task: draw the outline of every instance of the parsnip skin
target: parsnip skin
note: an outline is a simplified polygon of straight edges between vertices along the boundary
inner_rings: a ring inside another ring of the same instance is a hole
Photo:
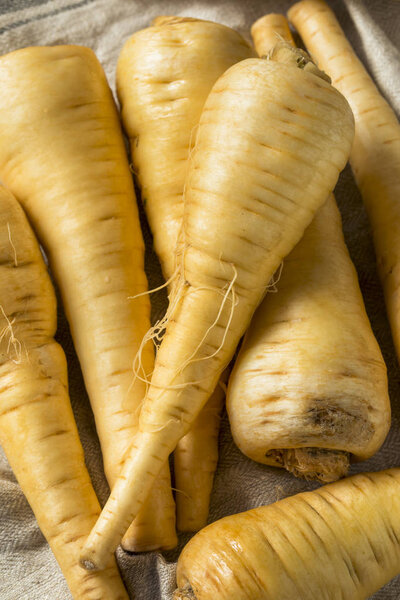
[[[133,385],[132,361],[149,324],[150,303],[146,295],[134,300],[129,298],[148,289],[143,267],[144,247],[138,218],[133,186],[116,108],[101,65],[90,49],[78,46],[29,47],[0,57],[0,80],[3,92],[0,101],[0,177],[21,201],[47,253],[60,290],[94,414],[102,449],[106,475],[111,487],[119,473],[137,428],[139,407],[145,393],[145,386],[138,381]],[[174,521],[175,510],[169,482],[169,474],[165,471],[158,485],[160,496],[130,531],[128,545],[143,548],[143,537],[149,538],[148,526],[155,525],[154,512],[163,503],[164,526],[152,531],[153,544],[168,548],[176,544]],[[152,369],[153,357],[150,344],[142,356],[147,372]]]
[[[294,46],[293,40],[288,23],[284,16],[280,14],[272,13],[259,18],[252,26],[251,29],[251,33],[257,54],[261,57],[268,56],[273,47],[280,41],[285,41]]]
[[[214,391],[187,434],[179,441],[174,454],[174,466],[176,494],[177,518],[177,527],[179,531],[188,532],[194,532],[199,530],[207,524],[210,499],[218,458],[218,442],[221,414],[224,403],[226,389],[225,384],[228,378],[227,370],[222,376]]]
[[[400,205],[398,200],[400,196],[400,126],[397,116],[380,93],[372,79],[347,40],[334,14],[327,4],[321,0],[306,0],[293,5],[288,14],[289,18],[297,29],[309,50],[324,70],[331,76],[333,84],[347,99],[353,111],[355,119],[355,138],[350,157],[350,163],[365,204],[371,224],[379,273],[383,285],[387,311],[397,354],[400,358],[400,288],[399,284],[400,272]]]
[[[294,250],[286,257],[276,293],[267,295],[255,314],[242,346],[229,382],[227,406],[233,437],[241,450],[256,461],[276,466],[285,466],[301,476],[329,481],[344,475],[348,465],[343,459],[343,452],[362,460],[374,454],[385,440],[390,424],[390,405],[385,364],[369,323],[355,272],[343,238],[340,215],[332,195],[319,211]],[[340,452],[325,452],[330,449]]]
[[[163,16],[155,19],[151,27],[135,33],[125,44],[118,61],[117,74],[117,89],[122,111],[122,120],[129,138],[134,172],[141,189],[145,208],[153,235],[155,247],[166,281],[173,276],[176,265],[175,249],[183,217],[183,196],[190,155],[203,106],[210,91],[217,78],[236,62],[254,56],[254,52],[238,33],[220,24],[195,19]],[[195,531],[206,525],[213,477],[218,455],[218,430],[223,400],[222,389],[219,385],[190,430],[177,446],[174,459],[176,485],[177,523],[180,531]]]
[[[136,32],[125,44],[118,59],[117,74],[117,92],[121,107],[123,125],[130,141],[131,155],[136,178],[141,188],[143,202],[153,235],[155,250],[160,260],[165,279],[169,279],[175,270],[175,249],[183,217],[183,195],[185,179],[189,164],[189,153],[194,144],[196,132],[203,106],[214,83],[229,67],[241,60],[255,56],[254,52],[247,43],[237,32],[220,24],[196,19],[173,17],[158,17],[149,28]]]
[[[63,351],[53,338],[56,328],[56,304],[55,295],[37,242],[22,210],[13,196],[3,188],[0,190],[0,441],[15,475],[34,512],[39,525],[57,559],[75,600],[129,600],[112,557],[104,572],[88,574],[79,567],[78,558],[83,542],[101,511],[85,466],[83,453],[68,396],[67,366]]]
[[[283,259],[300,239],[305,229],[336,183],[340,171],[346,163],[353,137],[353,116],[345,99],[325,81],[296,67],[298,58],[293,54],[293,65],[257,59],[248,59],[233,66],[217,81],[207,100],[201,117],[186,186],[180,281],[174,285],[165,334],[158,353],[149,391],[142,407],[140,421],[141,437],[136,454],[127,460],[98,522],[89,537],[82,554],[82,563],[88,568],[99,568],[116,546],[127,524],[140,508],[162,463],[189,429],[210,396],[263,296],[269,280]]]
[[[352,455],[360,459],[367,458],[376,452],[385,438],[390,424],[390,405],[387,387],[386,367],[367,318],[355,271],[344,242],[340,216],[332,196],[319,211],[300,242],[285,260],[283,270],[277,286],[278,294],[268,294],[254,316],[239,355],[230,381],[227,406],[233,436],[241,451],[256,461],[275,466],[283,466],[298,476],[328,482],[345,475]],[[284,15],[266,15],[253,24],[252,32],[257,52],[275,55],[276,29],[288,44],[295,46]]]
[[[225,518],[212,524],[194,536],[184,549],[178,561],[177,578],[179,589],[174,595],[175,600],[325,600],[365,600],[400,572],[400,479],[399,468],[386,471],[357,475],[306,493],[299,494],[270,505]]]

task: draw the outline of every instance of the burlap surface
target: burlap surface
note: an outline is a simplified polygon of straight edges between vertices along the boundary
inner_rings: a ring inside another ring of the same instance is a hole
[[[29,45],[76,43],[92,47],[102,63],[112,86],[118,53],[125,39],[133,32],[148,25],[150,20],[158,14],[174,14],[199,17],[221,22],[237,29],[248,37],[250,27],[255,19],[270,11],[284,12],[291,5],[289,1],[198,0],[194,1],[94,0],[0,0],[0,54]],[[0,600],[65,600],[71,599],[66,584],[4,457],[0,453]],[[385,444],[378,454],[369,461],[353,466],[351,471],[375,470],[400,465],[400,372],[396,361],[385,312],[381,288],[376,273],[374,254],[369,227],[361,199],[348,167],[341,177],[336,190],[337,198],[343,217],[346,240],[357,269],[369,316],[387,362],[393,413],[393,425]],[[400,3],[396,0],[332,0],[331,4],[347,35],[388,100],[399,114],[400,104],[399,48],[400,44]],[[226,417],[224,418],[220,438],[220,457],[211,503],[210,522],[225,515],[269,503],[277,499],[314,487],[283,472],[256,464],[242,456],[232,442]],[[188,536],[181,536],[179,548],[162,556],[156,553],[135,556],[119,551],[118,560],[124,579],[131,594],[138,600],[169,600],[174,586],[175,562]],[[90,473],[101,502],[106,501],[108,490],[102,471],[100,452],[90,408],[65,318],[60,306],[58,338],[64,348],[68,358],[71,397]],[[151,287],[160,282],[160,269],[151,248],[150,236],[144,222],[148,250],[146,263]],[[400,599],[400,576],[375,595],[374,599]],[[154,297],[154,314],[159,315],[165,305],[166,297],[161,293]]]

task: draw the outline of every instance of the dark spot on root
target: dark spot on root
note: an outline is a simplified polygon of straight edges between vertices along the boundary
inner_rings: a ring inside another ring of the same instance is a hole
[[[95,564],[91,561],[87,559],[84,559],[80,560],[80,566],[86,570],[89,571],[96,571],[98,570]]]
[[[324,438],[335,438],[336,444],[344,445],[354,439],[364,442],[369,441],[373,435],[374,429],[367,416],[367,410],[365,410],[365,417],[359,409],[354,414],[341,407],[338,403],[338,399],[314,399],[305,416],[305,426],[316,430],[312,435],[318,435]],[[356,399],[355,404],[359,404]]]

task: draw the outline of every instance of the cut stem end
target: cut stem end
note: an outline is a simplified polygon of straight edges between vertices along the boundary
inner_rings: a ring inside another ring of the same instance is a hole
[[[271,50],[267,58],[274,61],[291,65],[295,67],[311,73],[328,82],[331,83],[330,77],[323,71],[318,68],[307,53],[301,49],[294,47],[286,41],[280,41]]]
[[[310,447],[310,448],[277,449],[268,451],[265,455],[276,461],[277,465],[283,467],[297,477],[309,480],[317,480],[326,483],[335,481],[345,476],[348,470],[350,461],[349,453],[344,451]]]

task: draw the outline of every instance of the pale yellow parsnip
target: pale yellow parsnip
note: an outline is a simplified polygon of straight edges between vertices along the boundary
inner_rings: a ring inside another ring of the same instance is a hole
[[[187,434],[181,438],[175,450],[174,457],[174,469],[176,493],[177,519],[177,528],[181,531],[198,531],[207,524],[211,492],[218,461],[218,441],[222,408],[223,408],[229,371],[229,366],[222,375],[214,391],[195,421]]]
[[[112,556],[104,572],[87,574],[79,566],[78,557],[84,541],[100,512],[100,507],[84,463],[84,457],[68,395],[67,365],[62,349],[53,339],[56,329],[56,298],[38,244],[22,209],[10,192],[0,186],[0,441],[15,475],[35,514],[39,526],[50,545],[65,577],[74,600],[129,600]]]
[[[390,425],[390,407],[385,364],[367,318],[356,275],[343,238],[340,216],[332,196],[318,212],[299,243],[286,258],[277,287],[278,293],[267,295],[255,314],[238,357],[230,380],[227,407],[234,439],[244,453],[258,462],[287,468],[297,476],[325,481],[332,481],[346,474],[351,457],[367,458],[376,452],[385,438]],[[258,20],[252,27],[256,48],[260,53],[270,53],[275,42],[273,33],[276,27],[285,32],[286,41],[293,45],[286,18],[281,15],[268,15]]]
[[[133,187],[116,108],[102,68],[91,50],[80,46],[27,47],[0,58],[0,80],[3,92],[0,101],[0,177],[21,201],[47,253],[60,290],[94,414],[103,454],[105,473],[112,487],[135,434],[140,406],[146,388],[139,380],[133,385],[132,363],[143,336],[149,325],[149,300],[145,295],[133,300],[129,298],[148,289],[143,267],[144,247],[138,218]],[[158,492],[164,499],[163,526],[152,530],[153,542],[151,546],[172,547],[175,543],[174,506],[169,483],[169,475],[165,473]],[[141,514],[136,528],[130,531],[130,548],[136,544],[143,550],[142,536],[148,537],[150,531],[141,531],[156,524],[153,515],[160,502],[158,497],[148,515]],[[143,356],[144,365],[149,372],[153,363],[151,348],[147,347]]]
[[[350,158],[350,163],[365,204],[371,224],[379,272],[385,295],[385,300],[393,338],[398,357],[400,356],[400,232],[400,125],[396,115],[388,103],[380,93],[372,79],[350,45],[334,14],[327,4],[321,0],[305,0],[294,5],[287,14],[297,29],[307,47],[318,63],[330,76],[334,85],[347,99],[353,111],[355,119],[355,136]]]
[[[400,477],[399,468],[375,473],[360,474],[322,487],[314,491],[298,494],[273,504],[221,519],[196,534],[184,549],[178,561],[177,578],[179,589],[175,591],[174,600],[344,600],[365,600],[400,572]]]
[[[276,44],[281,41],[285,41],[294,46],[295,45],[291,34],[288,22],[283,15],[275,13],[271,13],[260,18],[251,26],[251,33],[256,51],[260,57],[267,56]]]
[[[373,455],[383,443],[390,426],[390,405],[385,364],[369,323],[355,272],[343,238],[340,215],[332,195],[319,211],[296,248],[286,257],[276,293],[267,295],[253,317],[230,379],[227,397],[227,407],[233,436],[240,449],[248,456],[262,463],[285,467],[299,476],[330,481],[346,474],[350,458],[365,459]]]
[[[183,195],[190,154],[196,135],[196,130],[204,103],[216,79],[232,64],[255,55],[254,51],[237,32],[220,24],[182,17],[157,17],[149,28],[135,33],[125,44],[119,58],[117,70],[117,89],[121,107],[123,124],[130,140],[131,156],[136,179],[141,188],[142,198],[154,238],[154,243],[166,280],[170,280],[176,268],[176,245],[183,218]],[[222,388],[218,385],[208,404],[182,442],[178,444],[174,460],[176,483],[177,523],[180,530],[197,530],[207,523],[209,500],[218,453],[218,429],[223,400]]]
[[[140,508],[159,469],[180,438],[187,432],[214,389],[223,370],[230,360],[275,270],[301,237],[306,227],[334,187],[340,171],[346,163],[353,137],[353,116],[345,99],[322,78],[296,67],[298,57],[293,54],[293,65],[258,59],[248,59],[233,66],[219,78],[207,99],[201,117],[186,183],[185,207],[179,281],[173,287],[164,338],[158,351],[150,388],[142,408],[140,419],[142,438],[134,455],[127,460],[100,518],[82,552],[82,563],[88,568],[99,568],[116,546],[128,523]]]
[[[183,190],[189,163],[189,153],[194,144],[197,128],[204,103],[213,85],[220,75],[236,62],[254,56],[254,52],[243,38],[234,30],[216,23],[183,17],[159,17],[153,21],[153,26],[134,33],[125,44],[119,56],[117,68],[117,90],[124,128],[129,138],[134,172],[141,189],[142,199],[153,235],[155,250],[160,260],[165,279],[169,279],[175,271],[175,249],[183,216]]]

